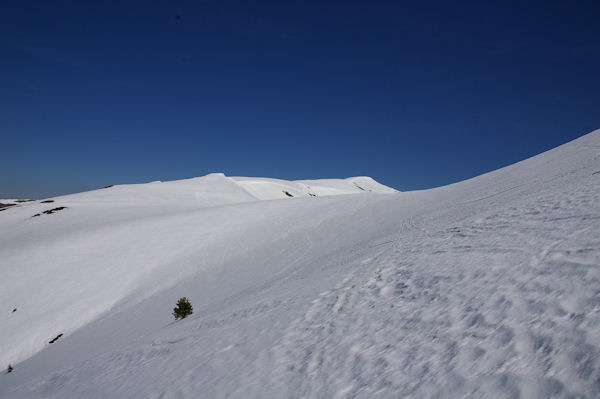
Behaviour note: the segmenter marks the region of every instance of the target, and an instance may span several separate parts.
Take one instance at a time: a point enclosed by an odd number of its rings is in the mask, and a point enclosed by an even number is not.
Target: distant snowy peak
[[[248,202],[295,198],[309,198],[338,195],[363,194],[385,194],[398,192],[396,190],[381,184],[370,177],[365,176],[342,179],[325,179],[290,181],[271,178],[247,177],[229,177],[222,173],[212,173],[199,177],[165,182],[159,181],[137,184],[112,185],[102,189],[56,197],[45,202],[57,201],[66,206],[85,205],[95,207],[163,207],[175,204],[180,207],[188,208],[209,207]],[[23,205],[24,200],[0,200],[2,209]],[[35,200],[32,204],[40,202]]]
[[[215,196],[220,197],[219,201],[224,203],[235,202],[244,202],[254,200],[268,200],[298,197],[312,197],[368,193],[393,193],[398,191],[379,183],[370,177],[364,176],[341,179],[323,179],[291,181],[273,178],[253,177],[229,177],[222,173],[212,173],[200,177],[181,180],[163,182],[159,181],[140,185],[130,185],[140,188],[147,185],[153,185],[153,190],[166,189],[172,192],[179,191],[183,192],[191,191],[204,198]],[[200,194],[206,192],[206,196]]]
[[[369,193],[394,193],[396,190],[383,185],[368,177],[353,177],[345,179],[328,179],[308,180],[290,181],[277,179],[267,178],[231,177],[230,179],[235,182],[256,198],[262,200],[286,198],[287,197],[312,197],[351,194]]]
[[[381,184],[369,177],[363,176],[344,179],[325,179],[292,181],[270,178],[248,177],[229,177],[222,173],[212,173],[200,177],[164,182],[158,181],[142,184],[131,184],[110,186],[105,189],[97,190],[65,196],[63,198],[86,202],[91,201],[95,202],[100,201],[126,203],[143,200],[153,202],[171,202],[176,201],[181,204],[208,206],[216,206],[228,204],[254,201],[306,197],[316,197],[338,195],[373,193],[394,193],[396,190]]]

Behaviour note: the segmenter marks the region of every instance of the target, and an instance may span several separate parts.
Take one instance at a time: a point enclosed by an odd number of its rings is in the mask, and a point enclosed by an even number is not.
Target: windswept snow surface
[[[0,299],[12,311],[0,314],[0,364],[17,363],[44,348],[49,334],[68,333],[96,319],[135,290],[135,295],[127,300],[136,302],[208,267],[214,269],[226,259],[238,257],[246,251],[264,243],[266,237],[278,237],[303,226],[284,226],[270,233],[264,232],[266,225],[278,225],[268,218],[261,222],[264,216],[281,217],[279,213],[289,213],[285,204],[265,204],[266,214],[261,213],[264,206],[250,203],[260,200],[371,192],[388,193],[395,191],[367,177],[296,182],[263,178],[229,178],[220,172],[197,178],[167,182],[113,186],[98,190],[59,197],[33,203],[25,202],[17,209],[6,210],[0,222],[0,268],[3,283]],[[227,205],[243,203],[247,206],[223,207]],[[244,237],[250,232],[261,237]],[[262,227],[257,232],[256,222]]]
[[[54,199],[54,203],[23,204],[0,213],[0,297],[5,309],[0,315],[0,356],[6,365],[12,361],[15,371],[0,376],[0,398],[139,398],[390,397],[600,397],[600,130],[577,140],[514,165],[463,182],[431,190],[383,195],[384,189],[368,178],[303,182],[209,176],[177,182],[118,187]],[[196,313],[183,321],[172,321],[171,310],[181,295],[190,298]],[[202,179],[214,179],[220,190],[204,190]],[[365,195],[321,196],[344,193],[354,186]],[[62,206],[66,209],[32,218],[35,213]],[[46,343],[61,333],[65,335],[53,344]]]

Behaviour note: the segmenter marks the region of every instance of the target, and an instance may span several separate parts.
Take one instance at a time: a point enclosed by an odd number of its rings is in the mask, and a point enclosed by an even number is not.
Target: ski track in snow
[[[585,155],[570,168],[554,172],[550,178],[502,186],[480,193],[457,195],[448,187],[436,207],[418,206],[425,193],[407,193],[412,211],[401,214],[383,230],[350,245],[334,248],[318,259],[310,258],[319,238],[303,232],[284,266],[267,279],[257,282],[182,322],[168,324],[117,349],[102,352],[82,362],[44,374],[3,393],[1,397],[38,398],[139,398],[258,398],[262,397],[317,398],[479,397],[531,398],[600,396],[600,204],[599,157],[588,144]],[[403,209],[394,199],[385,199],[379,206]],[[586,140],[597,143],[600,132]]]
[[[600,265],[598,222],[600,197],[594,187],[582,186],[580,192],[564,193],[500,210],[427,235],[415,235],[411,241],[396,240],[382,253],[365,261],[375,272],[352,275],[336,289],[322,294],[303,317],[295,320],[277,349],[279,360],[275,363],[284,365],[289,397],[335,397],[415,397],[472,396],[508,397],[595,396],[600,395],[599,337],[586,334],[588,330],[597,331],[600,321]],[[527,263],[513,262],[513,254],[528,259]],[[587,208],[595,214],[579,214],[580,206]],[[561,230],[555,229],[555,220],[561,220]],[[504,246],[489,245],[495,241],[503,242]],[[455,255],[448,260],[446,252]]]

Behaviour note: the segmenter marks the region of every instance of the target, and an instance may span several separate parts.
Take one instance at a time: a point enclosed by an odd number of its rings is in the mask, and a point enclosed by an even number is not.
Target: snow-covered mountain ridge
[[[324,179],[289,181],[280,179],[251,177],[229,177],[222,173],[212,173],[199,177],[165,182],[159,181],[142,184],[132,184],[112,185],[100,190],[96,190],[69,195],[60,196],[60,200],[67,200],[82,203],[95,203],[132,204],[136,202],[149,201],[155,204],[176,202],[180,205],[190,204],[193,208],[223,205],[260,200],[270,200],[297,197],[313,197],[367,193],[393,193],[398,191],[381,184],[367,176],[361,176],[342,179]],[[36,201],[30,200],[0,199],[0,205],[12,206],[26,204]]]
[[[243,185],[245,179],[211,175],[203,177],[227,188],[206,193],[194,191],[195,179],[171,183],[191,186],[186,194],[174,199],[165,183],[144,184],[144,195],[134,196],[129,185],[53,199],[54,203],[26,204],[0,212],[0,298],[6,309],[0,316],[0,354],[16,367],[12,373],[0,376],[0,398],[213,397],[597,397],[600,393],[600,179],[600,130],[562,146],[503,169],[459,183],[430,190],[385,194],[325,196],[315,182],[305,183],[312,191],[288,183]],[[180,296],[190,297],[196,313],[182,321],[172,321],[171,310]],[[46,215],[42,211],[66,207]],[[62,333],[58,341],[47,343]]]
[[[39,201],[20,202],[9,200],[4,202],[16,204],[1,214],[0,250],[3,255],[2,273],[10,284],[4,289],[2,298],[19,312],[0,314],[0,324],[6,327],[0,340],[0,364],[17,363],[44,347],[48,331],[61,324],[63,329],[73,331],[105,312],[139,282],[140,272],[158,268],[154,251],[150,260],[140,253],[135,262],[144,261],[144,265],[123,274],[115,265],[126,268],[129,263],[111,260],[111,254],[121,251],[130,252],[141,245],[136,241],[148,233],[161,235],[151,227],[155,218],[216,207],[257,201],[306,197],[314,200],[318,197],[334,195],[397,192],[368,177],[295,181],[265,178],[228,177],[221,173],[214,173],[200,177],[176,181],[110,186],[103,189],[57,197]],[[72,301],[85,301],[88,294],[92,303],[85,313],[72,314],[66,310]],[[28,286],[37,284],[36,280],[44,285],[38,289],[41,297],[23,298]],[[30,316],[38,321],[36,334],[31,332]],[[90,264],[90,250],[98,255],[97,261]],[[121,237],[113,243],[118,247],[104,246],[116,237]],[[127,237],[129,231],[138,231],[140,235]],[[87,269],[84,277],[76,274],[80,269]],[[42,298],[45,306],[34,306]],[[163,259],[162,267],[168,266],[169,261]],[[64,293],[59,297],[53,294],[57,291]],[[174,254],[164,254],[160,256],[168,258]],[[104,248],[97,253],[93,247]],[[217,242],[221,237],[208,238]],[[110,287],[120,287],[118,293]]]

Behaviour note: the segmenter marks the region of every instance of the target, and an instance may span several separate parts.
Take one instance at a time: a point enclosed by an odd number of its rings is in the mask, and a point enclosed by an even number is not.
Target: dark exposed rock
[[[65,207],[58,207],[48,210],[44,211],[41,213],[47,214],[51,214],[58,211],[65,209],[67,208]]]
[[[64,207],[59,207],[43,211],[42,213],[48,215],[53,213],[67,208],[67,207],[62,206]],[[42,214],[38,213],[34,215],[31,217],[36,217],[41,215]]]
[[[60,334],[55,337],[55,338],[48,342],[51,344],[55,342],[64,335],[61,332]]]

